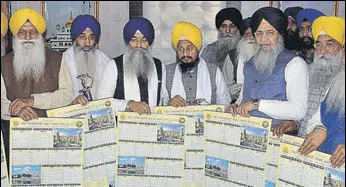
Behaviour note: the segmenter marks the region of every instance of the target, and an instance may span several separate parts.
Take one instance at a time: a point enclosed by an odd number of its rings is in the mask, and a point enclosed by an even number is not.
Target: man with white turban
[[[226,107],[230,104],[231,100],[226,84],[221,71],[218,66],[212,63],[206,63],[203,59],[199,57],[199,53],[202,43],[202,33],[198,27],[188,22],[179,22],[174,26],[171,39],[173,46],[176,51],[177,59],[177,63],[174,63],[167,66],[167,88],[170,98],[168,105],[177,107],[182,106],[202,104],[224,104]]]
[[[102,76],[100,82],[97,92],[97,99],[108,98],[115,98],[115,105],[116,113],[123,111],[132,111],[141,114],[149,114],[153,111],[155,106],[164,105],[167,103],[168,95],[165,84],[166,82],[166,72],[165,65],[158,59],[152,56],[150,51],[150,47],[153,43],[155,34],[153,25],[149,20],[143,17],[132,18],[124,27],[123,32],[123,37],[125,42],[128,47],[125,53],[113,59],[108,63]]]
[[[248,62],[244,65],[244,82],[241,94],[236,103],[227,108],[226,112],[243,116],[252,116],[272,119],[271,127],[274,135],[279,135],[297,130],[296,124],[292,121],[284,121],[287,120],[299,120],[303,118],[306,112],[308,92],[308,66],[302,58],[296,56],[284,48],[284,44],[283,35],[285,34],[288,22],[287,17],[280,9],[269,7],[265,7],[257,10],[252,16],[251,28],[254,33],[256,42],[260,45],[260,49],[256,55]]]
[[[99,41],[101,32],[101,28],[100,24],[97,19],[92,16],[88,15],[78,15],[73,21],[71,27],[71,37],[74,42],[72,47],[66,50],[63,54],[63,58],[68,64],[71,75],[74,95],[74,99],[73,104],[81,104],[83,105],[90,101],[95,99],[98,85],[103,71],[106,65],[110,62],[110,58],[100,50],[96,46]]]

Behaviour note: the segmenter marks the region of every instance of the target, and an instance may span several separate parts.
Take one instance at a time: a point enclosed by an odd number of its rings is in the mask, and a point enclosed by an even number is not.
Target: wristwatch
[[[260,100],[255,98],[252,98],[251,101],[256,109],[260,108],[259,107],[259,104]]]

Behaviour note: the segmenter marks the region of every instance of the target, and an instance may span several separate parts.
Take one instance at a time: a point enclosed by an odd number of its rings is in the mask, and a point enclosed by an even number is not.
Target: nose
[[[86,45],[89,46],[90,46],[90,40],[88,36],[85,41]]]
[[[308,37],[306,36],[310,36],[310,31],[309,33],[308,29],[304,29],[304,31],[303,36]]]
[[[26,32],[25,37],[26,40],[30,40],[31,38],[30,33],[28,32]]]

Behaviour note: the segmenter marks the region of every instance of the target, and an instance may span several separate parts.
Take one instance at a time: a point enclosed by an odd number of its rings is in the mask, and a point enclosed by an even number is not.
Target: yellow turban
[[[172,35],[171,41],[172,40],[173,47],[176,49],[179,41],[180,40],[184,38],[188,40],[195,45],[196,48],[200,49],[202,45],[202,34],[199,28],[193,24],[186,22],[179,22],[174,26],[173,30]]]
[[[330,16],[321,16],[314,21],[312,25],[312,33],[315,41],[317,41],[318,36],[320,35],[327,34],[334,39],[343,45],[345,41],[345,21],[344,19],[340,17]]]
[[[13,35],[16,36],[19,30],[28,19],[35,27],[40,34],[44,33],[44,32],[46,29],[46,22],[43,16],[41,16],[38,12],[33,9],[29,8],[22,8],[14,13],[10,20],[9,25],[10,25],[10,29]]]
[[[1,35],[4,36],[6,35],[8,28],[8,20],[6,14],[1,11]]]

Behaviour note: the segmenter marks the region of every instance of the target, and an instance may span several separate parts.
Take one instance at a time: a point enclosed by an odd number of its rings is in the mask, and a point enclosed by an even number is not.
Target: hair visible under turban
[[[242,20],[242,21],[239,26],[239,31],[241,35],[242,36],[243,36],[245,32],[251,25],[251,17],[249,17],[247,18]]]
[[[46,22],[43,16],[33,9],[29,8],[22,8],[15,12],[12,16],[9,23],[10,29],[13,35],[16,36],[19,30],[27,21],[28,20],[31,22],[40,34],[42,34],[45,32],[46,28]]]
[[[187,22],[178,22],[174,27],[172,33],[172,38],[171,38],[174,49],[177,49],[178,42],[182,39],[184,39],[188,40],[199,50],[201,49],[202,43],[202,34],[200,29],[195,25],[191,23]]]
[[[285,9],[284,14],[288,17],[290,16],[294,18],[295,19],[296,19],[297,13],[302,10],[304,9],[301,7],[295,6],[297,7],[289,7]]]
[[[1,10],[1,35],[4,36],[6,35],[8,28],[8,20],[6,15]]]
[[[283,36],[285,36],[286,30],[288,24],[288,20],[287,17],[280,9],[271,7],[265,7],[258,9],[252,16],[251,26],[253,34],[254,33],[255,33],[261,23],[263,19],[265,20],[271,25]]]
[[[96,18],[90,15],[78,15],[73,21],[71,27],[71,37],[73,41],[86,29],[89,28],[93,33],[97,42],[98,42],[100,38],[101,30],[100,24]]]
[[[123,32],[123,37],[127,45],[135,34],[138,29],[144,36],[148,41],[150,45],[152,44],[155,36],[154,26],[152,24],[149,20],[143,17],[137,17],[132,19],[128,22],[126,24],[124,27]]]
[[[314,20],[321,16],[326,16],[323,13],[318,10],[309,8],[305,8],[307,9],[304,9],[298,12],[297,17],[296,15],[297,26],[301,26],[302,22],[305,20],[309,21],[311,24],[315,21]]]
[[[312,31],[314,39],[316,42],[319,35],[327,34],[328,35],[337,41],[341,44],[344,45],[345,39],[345,21],[344,19],[340,17],[330,16],[321,16],[314,21],[312,25]]]
[[[238,9],[234,8],[225,8],[221,10],[216,14],[215,20],[216,28],[219,29],[222,24],[225,20],[230,20],[238,29],[239,27],[239,25],[242,20],[242,15]]]

